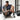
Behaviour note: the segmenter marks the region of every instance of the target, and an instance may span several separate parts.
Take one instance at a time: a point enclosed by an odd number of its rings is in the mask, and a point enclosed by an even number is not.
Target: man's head
[[[8,6],[9,2],[10,1],[6,1],[6,5]]]

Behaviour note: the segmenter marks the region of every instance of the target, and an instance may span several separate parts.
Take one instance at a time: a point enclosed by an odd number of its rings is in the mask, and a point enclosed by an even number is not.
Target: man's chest
[[[9,9],[11,7],[9,6],[5,8]]]
[[[11,6],[8,6],[4,8],[7,10],[10,10]]]

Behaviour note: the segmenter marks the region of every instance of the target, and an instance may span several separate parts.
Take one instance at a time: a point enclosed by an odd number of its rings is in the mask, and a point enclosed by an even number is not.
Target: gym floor
[[[20,16],[17,16],[15,12],[15,18],[12,17],[13,16],[13,13],[11,14],[12,16],[10,16],[13,18],[4,18],[3,12],[1,15],[0,13],[0,20],[20,20]]]

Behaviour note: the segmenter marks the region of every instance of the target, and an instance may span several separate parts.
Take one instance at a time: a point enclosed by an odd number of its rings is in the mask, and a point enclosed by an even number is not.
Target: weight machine
[[[17,16],[20,16],[20,0],[16,0],[16,5],[15,9]]]

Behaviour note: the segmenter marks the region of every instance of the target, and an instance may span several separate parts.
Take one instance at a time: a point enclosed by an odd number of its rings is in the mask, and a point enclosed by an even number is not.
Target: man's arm
[[[13,14],[14,12],[14,5],[13,7]]]
[[[5,11],[5,7],[3,5],[3,10],[1,11],[6,12],[8,12],[8,10]]]
[[[4,11],[4,10],[5,9],[1,10]]]
[[[3,12],[4,10],[4,5],[2,10]]]
[[[14,14],[14,6],[11,6],[11,10]]]

